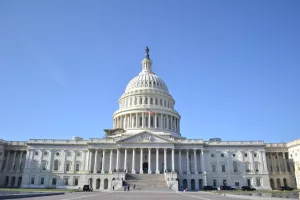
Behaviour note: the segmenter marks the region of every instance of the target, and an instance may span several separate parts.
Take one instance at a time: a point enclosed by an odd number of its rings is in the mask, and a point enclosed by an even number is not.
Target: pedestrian
[[[128,184],[128,191],[130,191],[130,186]]]
[[[134,183],[133,188],[135,190],[136,185]]]
[[[114,187],[113,185],[113,189],[114,191]]]
[[[124,186],[124,191],[126,191],[127,186]]]

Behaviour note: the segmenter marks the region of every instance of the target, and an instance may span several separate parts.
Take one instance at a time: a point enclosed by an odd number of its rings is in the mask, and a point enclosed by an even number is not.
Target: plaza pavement
[[[22,198],[22,200],[79,200],[83,199],[90,200],[136,200],[171,200],[169,199],[176,200],[231,200],[254,199],[266,199],[277,200],[280,198],[252,197],[247,196],[229,195],[223,196],[219,194],[215,194],[206,192],[172,192],[150,191],[118,191],[116,192],[88,192],[68,193],[61,195],[45,197],[29,198]]]

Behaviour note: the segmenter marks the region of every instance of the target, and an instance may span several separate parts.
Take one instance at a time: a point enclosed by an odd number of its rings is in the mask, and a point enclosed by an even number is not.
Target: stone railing
[[[13,145],[22,146],[26,146],[27,144],[27,142],[23,141],[7,141],[7,143],[6,141],[7,145]]]
[[[203,140],[201,139],[175,139],[175,141],[179,142],[177,143],[190,144],[203,144]]]
[[[62,144],[66,145],[71,144],[86,144],[87,142],[83,140],[59,140],[55,139],[57,140],[51,139],[31,139],[26,143],[29,144]]]
[[[287,147],[291,147],[295,146],[300,145],[300,139],[298,139],[287,143],[287,145],[286,143]]]
[[[276,147],[276,148],[280,147],[285,148],[287,147],[286,143],[267,143],[264,145],[268,148]]]
[[[213,142],[208,141],[204,143],[207,143],[205,144],[212,145],[264,145],[264,141],[211,141]]]

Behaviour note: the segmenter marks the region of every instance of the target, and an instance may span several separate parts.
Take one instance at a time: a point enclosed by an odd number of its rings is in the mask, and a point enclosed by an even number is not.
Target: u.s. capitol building
[[[113,129],[105,129],[105,138],[92,138],[85,140],[80,137],[74,137],[69,140],[43,139],[31,139],[25,142],[0,140],[0,187],[47,188],[82,188],[83,185],[90,184],[94,190],[117,190],[125,184],[136,184],[137,188],[170,188],[174,190],[186,188],[190,190],[199,190],[204,186],[209,185],[217,187],[221,185],[226,185],[238,188],[247,185],[260,189],[266,189],[277,188],[281,186],[287,186],[300,188],[300,167],[299,163],[300,153],[300,139],[287,143],[267,144],[262,141],[223,141],[217,137],[206,141],[199,139],[186,139],[180,132],[180,115],[175,109],[175,100],[171,95],[165,82],[153,72],[148,48],[146,48],[146,55],[142,62],[142,71],[129,82],[124,93],[119,100],[119,108],[113,115]]]

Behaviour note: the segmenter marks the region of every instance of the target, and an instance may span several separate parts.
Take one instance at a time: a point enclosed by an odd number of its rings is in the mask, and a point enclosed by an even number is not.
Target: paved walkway
[[[160,200],[191,200],[231,200],[254,199],[258,200],[262,199],[266,199],[277,200],[278,198],[251,197],[247,196],[229,195],[223,196],[219,194],[215,194],[204,192],[166,192],[156,191],[158,192],[152,191],[121,191],[119,192],[86,192],[72,193],[68,193],[64,195],[60,195],[48,197],[39,197],[38,200],[78,200],[82,199],[91,200],[97,200],[101,199],[106,200],[151,200],[155,199]],[[21,200],[35,200],[38,198],[25,198]]]

